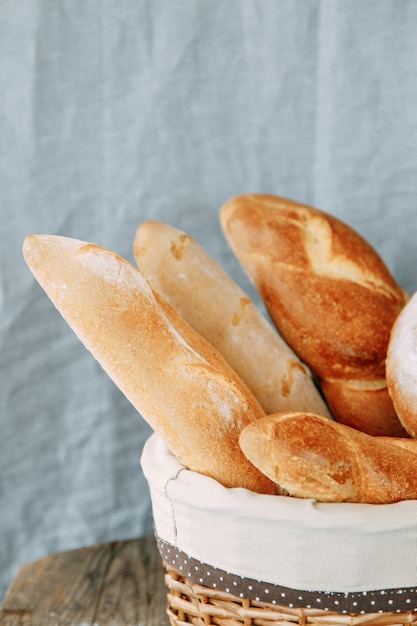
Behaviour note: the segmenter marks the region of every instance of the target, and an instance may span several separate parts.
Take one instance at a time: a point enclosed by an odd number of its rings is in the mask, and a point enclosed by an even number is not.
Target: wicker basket
[[[386,612],[380,613],[346,614],[323,610],[303,607],[291,608],[286,606],[243,598],[195,583],[164,562],[165,572],[165,581],[168,589],[167,600],[167,612],[172,626],[184,626],[189,623],[198,626],[205,626],[209,625],[224,626],[292,626],[296,624],[322,624],[328,626],[339,626],[343,625],[354,626],[365,623],[370,626],[385,626],[397,624],[410,624],[417,621],[417,614],[409,612],[401,613]]]
[[[262,496],[243,490],[227,490],[217,482],[183,468],[154,434],[145,446],[141,461],[150,489],[157,542],[164,568],[167,588],[167,612],[172,626],[194,625],[239,626],[282,626],[295,624],[352,625],[367,623],[371,626],[417,623],[417,502],[403,502],[392,505],[334,505],[277,496]]]

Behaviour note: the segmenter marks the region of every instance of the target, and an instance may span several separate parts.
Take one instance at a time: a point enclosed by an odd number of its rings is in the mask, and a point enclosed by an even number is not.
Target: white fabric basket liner
[[[242,488],[228,489],[212,479],[184,468],[157,435],[153,434],[145,444],[141,460],[141,464],[150,489],[156,535],[164,545],[170,546],[200,562],[239,576],[293,589],[314,592],[360,593],[364,595],[371,590],[394,590],[395,594],[416,594],[417,578],[417,501],[408,501],[387,505],[372,505],[341,503],[335,504],[319,503],[314,500],[256,494]]]

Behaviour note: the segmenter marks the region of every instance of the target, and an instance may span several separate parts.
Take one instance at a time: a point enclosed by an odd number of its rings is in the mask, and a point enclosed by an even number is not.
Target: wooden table
[[[166,613],[166,592],[163,569],[154,538],[146,538],[105,544],[51,555],[22,567],[7,592],[0,608],[0,626],[168,626],[169,622]]]

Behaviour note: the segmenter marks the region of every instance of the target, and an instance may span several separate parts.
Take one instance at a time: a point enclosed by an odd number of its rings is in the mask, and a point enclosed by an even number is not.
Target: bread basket
[[[259,626],[295,624],[408,624],[417,621],[417,501],[406,501],[388,505],[330,504],[281,496],[263,496],[241,489],[227,489],[214,480],[185,469],[155,433],[145,444],[141,460],[142,467],[150,488],[156,538],[166,574],[169,619],[172,626],[215,624],[219,626],[255,625]]]

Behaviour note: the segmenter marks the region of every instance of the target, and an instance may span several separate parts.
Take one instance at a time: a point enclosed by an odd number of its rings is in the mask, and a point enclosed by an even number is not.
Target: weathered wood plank
[[[163,579],[163,571],[158,551],[153,537],[106,544],[55,554],[22,567],[6,594],[0,612],[0,626],[7,626],[133,626],[163,626],[168,624],[166,613],[166,590]]]
[[[166,616],[166,588],[164,582],[160,557],[153,540],[145,542],[123,542],[115,544],[103,582],[94,617],[94,624],[104,625],[127,626],[132,624],[147,626],[156,625],[161,626],[168,623]]]

